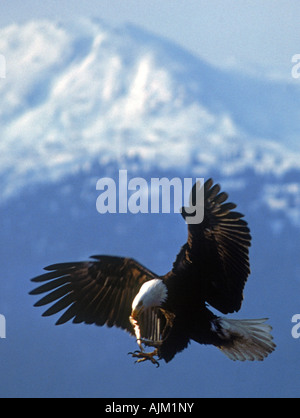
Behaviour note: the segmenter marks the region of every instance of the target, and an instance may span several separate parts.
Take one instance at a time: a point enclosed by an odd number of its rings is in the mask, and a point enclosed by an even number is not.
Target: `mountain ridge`
[[[141,172],[172,170],[175,166],[178,172],[207,176],[217,168],[223,178],[247,177],[248,169],[265,180],[264,203],[275,210],[284,211],[292,197],[294,209],[299,200],[300,192],[293,184],[299,180],[300,166],[300,148],[297,142],[300,131],[298,120],[300,105],[300,87],[277,81],[256,79],[240,73],[220,70],[172,43],[132,25],[114,28],[97,19],[83,19],[78,22],[73,21],[56,23],[45,20],[10,26],[1,30],[0,51],[6,56],[8,65],[7,78],[0,81],[1,109],[0,177],[2,182],[1,202],[37,184],[52,182],[76,173],[88,173],[95,164],[108,169],[111,164]],[[296,177],[290,181],[285,180],[292,171]],[[19,73],[20,65],[24,66],[23,79]],[[285,207],[281,195],[285,195]]]

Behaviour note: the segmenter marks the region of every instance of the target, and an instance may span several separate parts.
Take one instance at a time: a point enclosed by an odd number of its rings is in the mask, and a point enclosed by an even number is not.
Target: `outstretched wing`
[[[172,274],[190,279],[193,278],[196,287],[201,288],[202,295],[209,304],[223,313],[231,313],[240,309],[242,303],[244,286],[250,273],[249,258],[249,248],[251,244],[250,230],[241,213],[234,211],[236,205],[232,203],[225,203],[229,196],[221,190],[219,185],[213,185],[213,180],[209,179],[204,185],[204,218],[202,224],[188,224],[188,239],[178,255],[173,267]],[[191,193],[195,198],[195,193],[201,193],[200,184],[195,184]],[[183,218],[187,214],[183,207]]]
[[[44,312],[43,316],[49,316],[66,309],[56,324],[59,325],[71,320],[75,323],[95,324],[101,326],[105,324],[110,327],[114,326],[119,327],[133,333],[133,329],[129,319],[131,312],[132,301],[143,283],[157,277],[156,275],[131,258],[126,258],[107,256],[92,256],[93,261],[56,264],[46,268],[49,272],[31,280],[36,283],[44,282],[44,284],[30,292],[32,296],[47,293],[35,306],[52,305],[49,309]]]

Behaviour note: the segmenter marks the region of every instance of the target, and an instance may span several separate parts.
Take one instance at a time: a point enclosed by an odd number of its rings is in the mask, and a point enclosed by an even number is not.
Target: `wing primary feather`
[[[62,286],[50,293],[45,296],[37,302],[36,303],[34,306],[36,307],[45,305],[53,302],[59,299],[67,294],[72,291],[70,284],[65,284],[67,285]]]
[[[74,298],[73,294],[69,294],[71,293],[68,294],[53,305],[46,311],[41,315],[45,317],[55,314],[69,306],[70,304],[74,302]]]
[[[220,185],[217,184],[213,186],[207,194],[207,199],[211,201],[219,194],[220,190]]]
[[[227,200],[229,196],[226,192],[223,192],[221,193],[214,199],[215,203],[220,205],[221,204]]]
[[[44,270],[49,271],[58,270],[56,271],[64,272],[64,270],[69,270],[69,268],[71,273],[74,269],[79,267],[86,263],[82,262],[70,262],[68,263],[59,263],[48,266],[44,268]]]
[[[57,279],[51,281],[29,292],[30,295],[36,295],[47,292],[54,289],[59,287],[69,282],[69,276],[64,276]]]
[[[77,302],[74,302],[63,314],[58,320],[57,319],[56,325],[60,325],[64,324],[72,319],[76,315],[77,309]]]
[[[53,272],[40,275],[30,280],[33,282],[36,283],[44,282],[57,278],[64,276],[66,276],[72,272],[74,270],[72,269],[67,269],[69,270],[59,271],[53,271]]]

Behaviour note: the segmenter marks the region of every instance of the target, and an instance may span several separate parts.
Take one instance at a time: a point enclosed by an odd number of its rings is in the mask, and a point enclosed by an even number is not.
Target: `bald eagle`
[[[267,319],[249,319],[241,320],[225,318],[214,314],[208,308],[208,304],[223,314],[227,314],[239,311],[243,300],[243,289],[250,273],[249,260],[249,248],[251,244],[251,237],[247,222],[241,218],[245,216],[235,211],[236,205],[232,203],[226,203],[229,194],[221,191],[221,187],[210,179],[201,186],[197,182],[192,189],[189,208],[182,208],[183,219],[191,211],[196,193],[204,192],[204,218],[201,224],[188,224],[188,238],[178,254],[171,271],[163,276],[159,276],[131,258],[102,255],[92,256],[89,261],[55,264],[45,268],[47,273],[32,279],[36,283],[43,283],[29,293],[33,295],[46,294],[35,306],[51,305],[42,315],[49,316],[66,309],[57,321],[56,326],[67,322],[114,326],[127,331],[136,338],[139,349],[131,354],[139,363],[148,360],[158,366],[158,360],[164,359],[168,363],[179,352],[185,349],[191,340],[204,344],[214,345],[232,360],[246,361],[262,360],[275,349],[270,325],[266,324]],[[149,352],[146,347],[152,347],[153,351]]]

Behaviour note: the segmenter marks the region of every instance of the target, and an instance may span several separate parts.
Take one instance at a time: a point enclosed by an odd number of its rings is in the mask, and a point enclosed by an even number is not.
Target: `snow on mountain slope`
[[[7,64],[7,78],[0,80],[0,172],[2,201],[24,189],[29,184],[53,181],[82,170],[88,171],[94,162],[104,166],[112,162],[124,167],[132,159],[139,160],[141,171],[150,168],[169,169],[175,166],[178,171],[188,168],[204,177],[217,167],[222,175],[230,177],[250,169],[258,175],[274,175],[279,178],[294,170],[300,171],[299,119],[300,113],[300,86],[250,78],[239,74],[223,72],[212,67],[172,44],[131,26],[115,29],[93,19],[61,24],[44,21],[30,22],[23,25],[13,25],[0,30],[0,52],[5,56]],[[294,203],[300,201],[298,182],[290,181],[285,189],[290,196],[283,201],[276,181],[265,189],[265,203],[278,211],[292,196]]]

